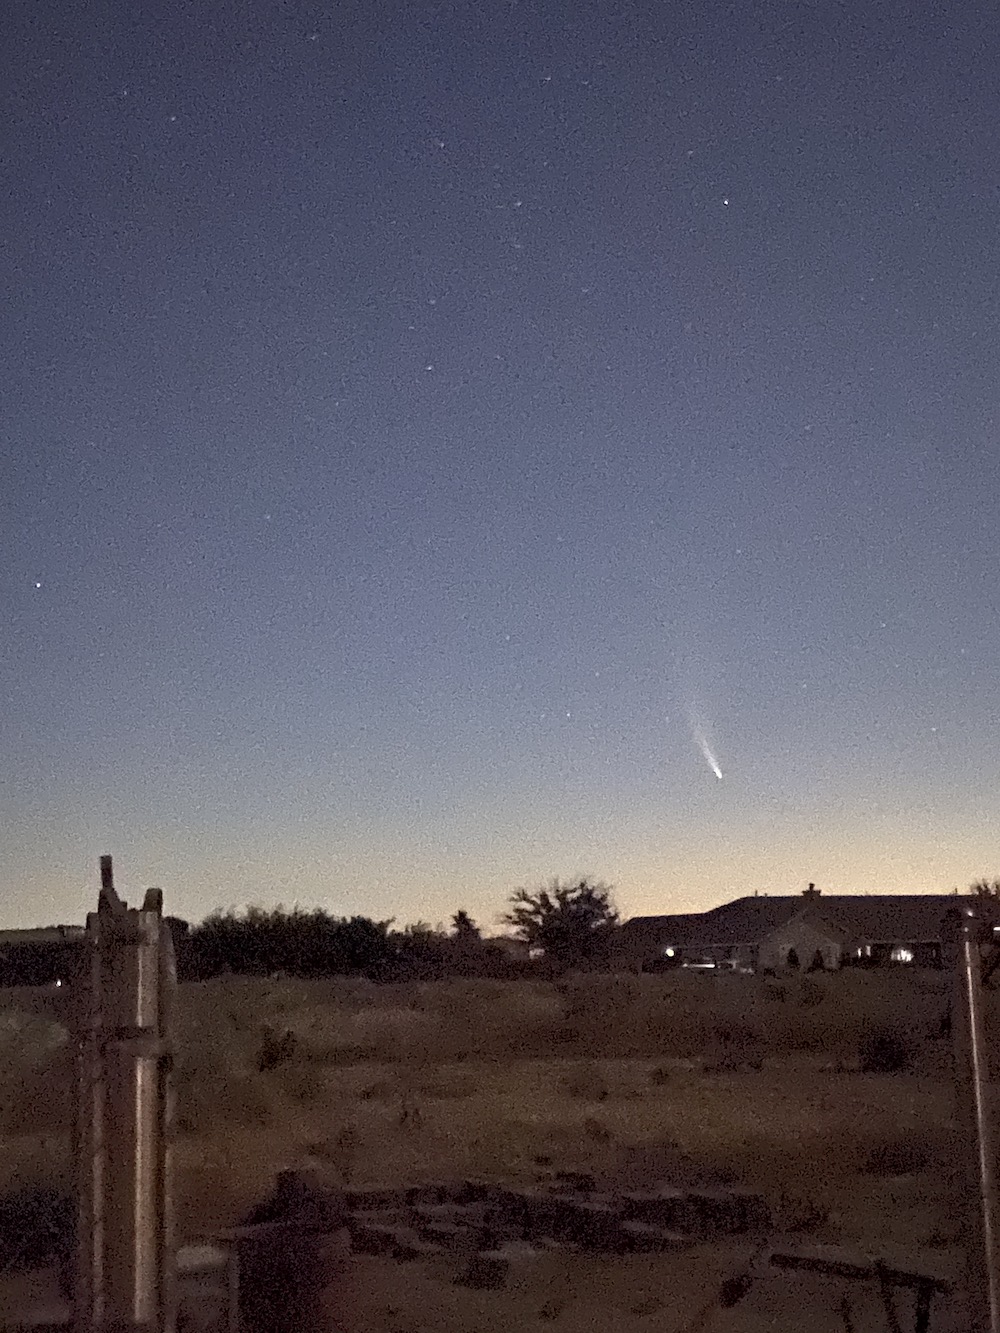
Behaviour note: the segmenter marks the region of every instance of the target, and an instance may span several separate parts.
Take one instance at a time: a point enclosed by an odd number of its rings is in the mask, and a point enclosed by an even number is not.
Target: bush
[[[72,1124],[74,1090],[73,1049],[65,1029],[44,1019],[20,1012],[8,1012],[0,1015],[0,1065],[6,1074],[0,1086],[0,1134],[13,1135],[43,1131],[66,1132]]]
[[[270,1029],[265,1029],[255,1060],[257,1072],[265,1072],[276,1068],[292,1060],[296,1054],[298,1043],[295,1033],[287,1029],[279,1035]]]
[[[47,1187],[31,1187],[0,1199],[0,1271],[26,1271],[58,1263],[64,1293],[69,1290],[74,1250],[75,1206],[72,1196]]]
[[[809,977],[802,980],[798,995],[798,1005],[803,1008],[813,1008],[822,1003],[826,995],[826,990],[821,984]]]
[[[909,1136],[897,1135],[878,1142],[871,1147],[861,1169],[867,1174],[882,1176],[900,1176],[916,1174],[930,1168],[932,1154],[927,1143]]]
[[[858,1047],[859,1066],[862,1072],[873,1073],[893,1073],[910,1071],[913,1066],[913,1051],[910,1043],[902,1033],[893,1029],[883,1028],[873,1030],[863,1036]]]

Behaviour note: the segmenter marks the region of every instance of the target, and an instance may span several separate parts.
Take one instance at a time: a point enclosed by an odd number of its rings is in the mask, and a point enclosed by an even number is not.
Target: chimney
[[[803,893],[803,896],[812,898],[819,896],[820,892],[816,887],[814,883],[810,882],[807,888]]]

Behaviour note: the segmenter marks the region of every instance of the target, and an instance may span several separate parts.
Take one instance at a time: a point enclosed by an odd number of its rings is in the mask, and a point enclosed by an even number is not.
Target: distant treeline
[[[561,885],[558,880],[534,892],[519,888],[510,897],[508,913],[502,918],[512,935],[485,939],[466,910],[456,911],[447,930],[419,923],[395,930],[392,921],[377,921],[363,916],[337,917],[323,910],[249,907],[242,911],[216,911],[196,926],[175,917],[166,917],[173,939],[179,980],[201,980],[225,974],[311,978],[358,976],[381,982],[440,979],[458,976],[510,979],[602,965],[607,961],[619,918],[607,886],[582,880]],[[69,980],[82,957],[79,945],[17,941],[0,946],[0,986],[41,986]]]
[[[536,966],[527,958],[496,942],[481,938],[473,923],[462,913],[456,914],[457,926],[446,932],[420,924],[396,931],[390,922],[361,917],[338,918],[322,910],[249,908],[242,912],[215,912],[195,927],[170,917],[180,980],[201,980],[227,974],[313,978],[356,976],[380,982],[439,979],[452,976],[511,978],[532,974]]]

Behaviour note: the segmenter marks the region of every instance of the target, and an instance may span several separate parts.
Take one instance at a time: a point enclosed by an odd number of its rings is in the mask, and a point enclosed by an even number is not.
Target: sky
[[[276,902],[436,923],[463,906],[490,929],[514,888],[585,874],[611,884],[624,915],[703,909],[742,893],[945,891],[997,873],[1000,559],[997,546],[1000,247],[1000,9],[984,4],[673,1],[237,3],[150,5],[12,0],[3,14],[0,381],[0,926],[79,920],[96,906],[99,854],[113,853],[123,892],[162,886],[167,910],[196,920],[214,908]]]

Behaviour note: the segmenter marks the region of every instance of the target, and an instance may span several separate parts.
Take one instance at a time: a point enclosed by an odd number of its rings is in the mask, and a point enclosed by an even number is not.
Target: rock
[[[506,1284],[509,1273],[510,1260],[503,1251],[482,1251],[473,1256],[468,1267],[456,1280],[457,1284],[476,1289],[491,1290],[502,1289]]]
[[[565,1200],[565,1196],[559,1196],[544,1190],[527,1190],[520,1195],[515,1206],[505,1215],[511,1223],[519,1227],[524,1235],[552,1234],[557,1227],[561,1207]]]
[[[571,1241],[589,1249],[616,1251],[622,1250],[620,1205],[614,1200],[606,1197],[574,1196],[557,1196],[552,1200],[555,1207],[555,1216],[553,1232],[556,1238]]]
[[[456,1202],[464,1204],[478,1203],[485,1201],[487,1195],[488,1187],[485,1182],[468,1179],[460,1182],[456,1194]]]
[[[464,1204],[447,1203],[443,1204],[418,1204],[412,1210],[415,1219],[430,1222],[444,1222],[467,1226],[484,1226],[487,1220],[488,1210],[485,1204]]]
[[[350,1228],[352,1247],[356,1252],[374,1255],[389,1256],[402,1260],[407,1260],[429,1253],[441,1253],[440,1247],[426,1241],[412,1227],[378,1223],[353,1224]]]
[[[336,1275],[340,1258],[332,1253],[331,1244],[347,1224],[348,1216],[342,1194],[322,1187],[314,1173],[305,1171],[280,1171],[273,1193],[242,1219],[237,1251],[240,1276],[240,1315],[246,1333],[278,1333],[290,1326],[304,1333],[320,1329],[323,1322],[321,1294]]]
[[[364,1189],[349,1189],[344,1192],[344,1198],[347,1208],[352,1211],[371,1211],[388,1208],[402,1208],[410,1206],[412,1189],[408,1187],[376,1187]]]
[[[661,1252],[688,1247],[693,1243],[692,1238],[681,1233],[646,1223],[634,1221],[623,1221],[620,1226],[624,1249],[630,1252],[638,1253]]]
[[[592,1192],[595,1188],[595,1178],[592,1173],[577,1171],[555,1171],[556,1188],[581,1193]]]
[[[689,1191],[687,1197],[691,1227],[705,1237],[715,1234],[737,1234],[757,1229],[767,1229],[770,1224],[770,1211],[762,1195],[735,1187]]]
[[[480,1229],[444,1221],[428,1221],[418,1225],[417,1230],[420,1237],[444,1250],[455,1251],[466,1251],[478,1249],[480,1237]]]
[[[413,1210],[408,1208],[387,1208],[389,1209],[361,1210],[349,1215],[346,1223],[349,1228],[368,1223],[395,1226],[409,1226],[413,1219]]]
[[[484,1200],[488,1207],[511,1214],[523,1212],[528,1191],[504,1185],[491,1184],[485,1187]]]
[[[690,1227],[694,1216],[689,1196],[685,1191],[665,1186],[660,1186],[650,1190],[628,1192],[622,1196],[622,1213],[627,1219],[639,1221],[675,1230],[684,1231]]]
[[[432,1182],[410,1187],[407,1192],[409,1203],[414,1206],[461,1206],[481,1200],[484,1187],[478,1187],[472,1182],[462,1181],[460,1182]]]

